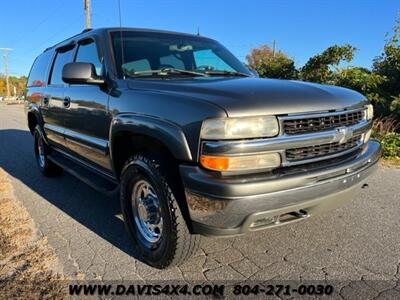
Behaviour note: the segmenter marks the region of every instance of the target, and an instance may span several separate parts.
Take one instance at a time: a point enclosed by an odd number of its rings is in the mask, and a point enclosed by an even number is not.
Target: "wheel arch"
[[[182,179],[181,181],[179,170],[179,164],[183,161],[191,161],[192,157],[187,142],[183,133],[177,125],[162,121],[162,120],[130,114],[126,114],[114,118],[110,130],[110,141],[109,145],[111,162],[116,178],[120,179],[122,171],[127,161],[135,154],[149,154],[150,157],[161,159],[166,165],[165,166],[168,170],[169,182],[176,193],[176,197],[184,218],[189,229],[191,230],[191,225]]]
[[[40,125],[42,128],[43,124],[43,120],[39,111],[39,109],[37,106],[33,105],[29,105],[28,109],[27,110],[27,115],[28,127],[32,135],[33,135],[36,125]]]
[[[192,156],[187,141],[183,132],[178,126],[172,123],[155,118],[140,115],[130,114],[122,114],[113,118],[110,129],[110,140],[109,144],[111,161],[114,173],[118,179],[120,177],[122,168],[124,162],[120,155],[126,151],[133,155],[135,151],[143,149],[153,149],[153,152],[159,152],[165,150],[166,154],[171,156],[177,161],[192,161]]]

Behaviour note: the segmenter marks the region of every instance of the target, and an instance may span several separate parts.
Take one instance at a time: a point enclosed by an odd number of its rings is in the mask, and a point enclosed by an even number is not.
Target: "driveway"
[[[364,289],[371,289],[377,295],[382,292],[400,296],[400,290],[381,288],[368,284],[368,280],[386,280],[399,282],[400,277],[400,169],[381,167],[370,179],[368,188],[360,190],[358,197],[346,205],[330,213],[291,225],[234,238],[215,239],[204,237],[201,249],[191,260],[181,266],[162,271],[151,268],[134,258],[121,218],[118,199],[108,198],[96,192],[69,174],[56,178],[45,178],[38,172],[33,153],[33,140],[27,128],[22,106],[0,105],[0,165],[11,177],[17,196],[28,210],[41,234],[47,237],[62,265],[65,274],[87,279],[116,280],[158,279],[165,280],[218,280],[222,279],[243,280],[247,279],[264,281],[270,279],[299,280],[362,280],[365,284]]]

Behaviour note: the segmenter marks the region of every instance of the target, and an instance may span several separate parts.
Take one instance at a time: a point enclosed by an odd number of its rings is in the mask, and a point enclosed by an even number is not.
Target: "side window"
[[[48,67],[51,59],[52,53],[52,51],[47,51],[38,56],[33,65],[29,74],[29,76],[27,84],[28,87],[38,87],[45,86],[47,81],[46,79]]]
[[[77,62],[81,62],[92,63],[95,67],[97,75],[100,76],[102,75],[102,63],[100,58],[99,57],[97,49],[96,44],[93,40],[90,39],[80,44],[79,45],[75,61]]]
[[[215,70],[228,71],[236,71],[226,63],[216,54],[211,49],[207,49],[205,50],[198,50],[193,52],[194,57],[196,65],[197,68],[201,66],[213,66]]]
[[[63,49],[58,51],[53,65],[50,82],[51,85],[61,85],[65,84],[62,79],[62,70],[65,64],[71,62],[72,58],[73,50],[75,48],[68,48],[67,50]]]

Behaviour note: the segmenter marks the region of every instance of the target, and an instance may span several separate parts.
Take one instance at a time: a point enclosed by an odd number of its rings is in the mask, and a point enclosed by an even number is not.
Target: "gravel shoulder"
[[[64,277],[60,274],[61,270],[60,265],[53,249],[49,246],[45,237],[39,238],[36,234],[36,229],[33,221],[29,214],[20,201],[16,199],[11,182],[8,178],[7,173],[0,168],[0,283],[1,297],[4,299],[47,299],[56,298],[61,299],[65,297],[65,288],[61,281]]]

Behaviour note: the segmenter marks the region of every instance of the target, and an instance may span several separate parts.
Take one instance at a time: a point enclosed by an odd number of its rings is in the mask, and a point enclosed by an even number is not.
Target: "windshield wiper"
[[[175,74],[180,74],[196,76],[200,76],[204,77],[209,76],[206,74],[201,72],[197,72],[188,70],[185,70],[173,68],[162,68],[164,69],[152,70],[148,70],[132,72],[125,72],[125,76],[126,75],[133,78],[138,77],[153,75],[159,75],[163,76]]]
[[[251,77],[251,75],[245,73],[234,71],[216,70],[209,70],[204,72],[204,73],[209,75],[226,76],[234,76],[247,77]]]

